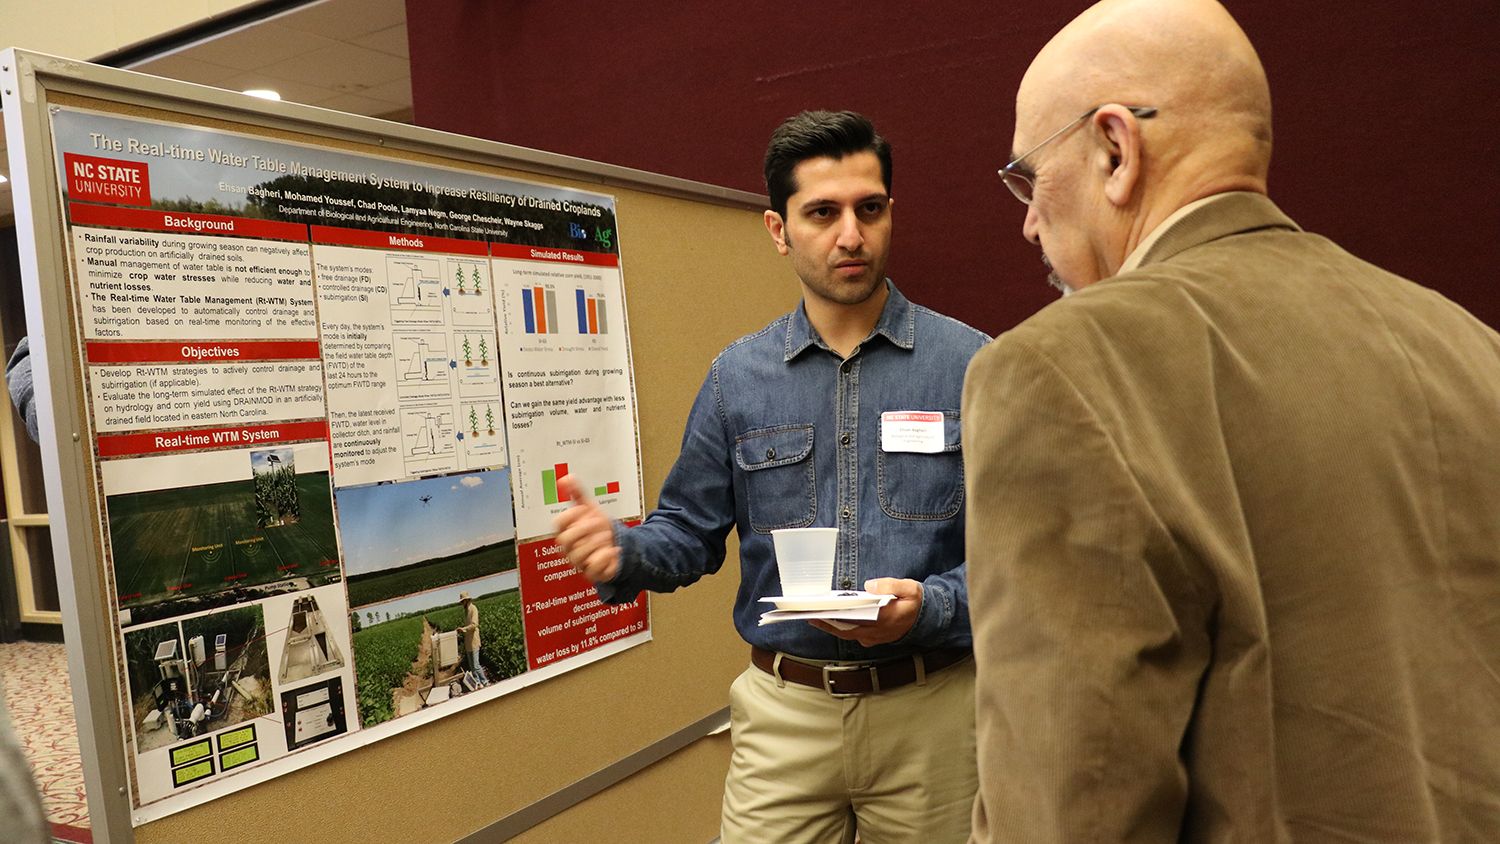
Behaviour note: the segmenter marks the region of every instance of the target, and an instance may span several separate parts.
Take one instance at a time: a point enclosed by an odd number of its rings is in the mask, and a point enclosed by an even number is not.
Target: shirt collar
[[[915,331],[914,326],[914,308],[890,280],[886,278],[888,296],[880,317],[866,341],[877,335],[882,335],[894,345],[908,351],[914,348]],[[789,315],[786,333],[785,361],[789,362],[813,345],[824,349],[828,348],[811,325],[806,313],[805,304],[799,303],[798,307]]]

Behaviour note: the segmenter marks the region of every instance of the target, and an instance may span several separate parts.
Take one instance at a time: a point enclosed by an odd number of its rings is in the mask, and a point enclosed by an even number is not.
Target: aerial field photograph
[[[515,535],[508,468],[340,489],[336,493],[345,560],[350,607],[368,606],[516,569]]]
[[[106,495],[111,549],[122,625],[138,624],[335,582],[340,578],[327,461],[315,471],[297,472],[295,448],[281,447],[239,453],[241,479]]]

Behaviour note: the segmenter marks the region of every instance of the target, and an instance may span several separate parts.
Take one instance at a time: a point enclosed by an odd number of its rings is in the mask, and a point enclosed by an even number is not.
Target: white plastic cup
[[[831,592],[838,534],[838,528],[795,528],[772,530],[772,535],[782,592],[786,596]]]

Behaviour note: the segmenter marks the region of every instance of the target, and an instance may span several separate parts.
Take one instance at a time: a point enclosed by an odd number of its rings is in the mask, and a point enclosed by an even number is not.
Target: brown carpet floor
[[[68,842],[91,842],[81,762],[65,650],[62,644],[18,642],[0,645],[0,689],[43,800],[43,807],[57,840]]]

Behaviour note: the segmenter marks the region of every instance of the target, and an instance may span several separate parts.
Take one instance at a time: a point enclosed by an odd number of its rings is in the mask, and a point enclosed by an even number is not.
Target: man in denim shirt
[[[773,135],[764,166],[771,205],[764,222],[780,254],[789,257],[801,281],[803,305],[759,332],[734,342],[715,359],[689,416],[681,452],[661,491],[657,509],[635,529],[617,528],[570,478],[563,482],[576,504],[557,519],[559,545],[607,602],[631,601],[643,590],[668,592],[719,569],[731,527],[740,537],[741,584],[734,610],[735,627],[752,647],[752,664],[731,687],[733,757],[724,796],[722,835],[724,842],[852,841],[857,830],[864,843],[966,841],[975,788],[973,677],[964,549],[964,490],[958,409],[966,364],[988,339],[983,333],[907,301],[884,276],[891,234],[890,148],[866,119],[854,113],[806,112],[786,121]],[[770,530],[808,525],[840,528],[832,587],[895,594],[876,621],[844,632],[815,621],[758,626],[762,597],[781,594]],[[882,432],[882,414],[925,411],[927,443],[920,452]]]

